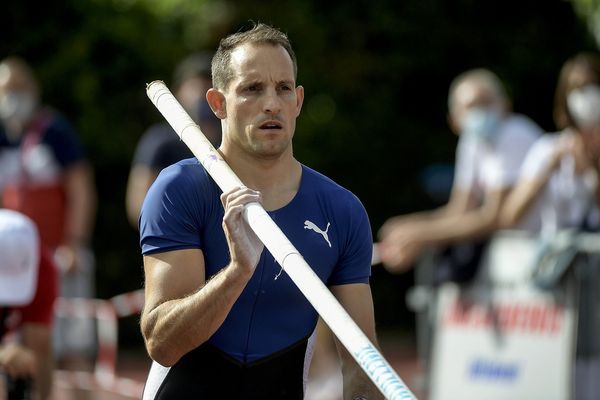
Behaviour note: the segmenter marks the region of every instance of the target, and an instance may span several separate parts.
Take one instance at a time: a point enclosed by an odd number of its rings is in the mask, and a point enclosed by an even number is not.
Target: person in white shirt
[[[576,231],[598,231],[599,223],[598,202],[600,198],[600,163],[600,56],[596,53],[579,53],[565,62],[560,73],[555,95],[554,120],[560,132],[544,135],[534,144],[524,163],[519,181],[508,199],[502,212],[502,222],[505,227],[512,227],[528,218],[531,224],[526,227],[533,233],[540,235],[541,241],[550,240],[559,231],[566,229]],[[598,279],[598,257],[588,254],[576,264],[578,314],[576,360],[574,372],[574,399],[597,399],[600,393],[600,385],[597,378],[600,372],[600,322],[597,311],[600,306],[600,283]]]
[[[526,219],[530,219],[529,230],[547,235],[551,235],[560,229],[571,228],[577,229],[597,225],[597,206],[600,195],[598,181],[600,174],[600,60],[599,54],[581,53],[566,62],[561,71],[556,91],[554,115],[556,124],[561,130],[557,133],[545,135],[537,141],[526,158],[518,184],[506,203],[502,219],[505,227],[512,227]]]
[[[455,176],[449,203],[435,210],[390,218],[379,231],[381,259],[385,267],[392,272],[402,271],[412,266],[415,260],[424,249],[431,246],[440,246],[482,240],[498,228],[501,210],[507,196],[518,176],[521,165],[530,147],[543,132],[529,117],[511,112],[510,101],[499,78],[488,69],[477,69],[463,72],[451,83],[449,94],[449,124],[453,131],[460,136],[456,154]],[[470,271],[464,280],[473,276],[474,271]],[[454,280],[451,275],[447,280]]]

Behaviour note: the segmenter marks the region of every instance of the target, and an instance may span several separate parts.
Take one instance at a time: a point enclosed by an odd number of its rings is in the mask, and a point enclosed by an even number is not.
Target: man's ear
[[[296,116],[299,116],[303,103],[304,99],[304,90],[303,86],[298,86],[296,87],[297,105],[297,111]]]
[[[206,96],[207,101],[210,107],[213,112],[219,119],[223,119],[227,117],[226,108],[226,103],[225,96],[221,92],[214,88],[212,88],[207,91]]]

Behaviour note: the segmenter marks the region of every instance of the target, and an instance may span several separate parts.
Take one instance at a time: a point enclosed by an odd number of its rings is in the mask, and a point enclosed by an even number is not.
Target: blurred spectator
[[[11,210],[0,209],[0,371],[4,376],[5,391],[0,390],[0,395],[10,390],[8,398],[21,399],[39,398],[43,400],[48,399],[51,391],[53,364],[51,346],[51,328],[54,302],[57,294],[57,272],[49,254],[41,247],[37,229],[32,221],[22,214]]]
[[[41,104],[40,86],[30,66],[22,58],[10,57],[0,62],[0,165],[0,191],[4,207],[19,211],[28,216],[36,223],[43,243],[51,249],[60,272],[60,295],[64,297],[93,297],[95,292],[94,283],[94,261],[90,246],[90,242],[96,210],[96,196],[91,167],[86,160],[76,133],[67,120],[55,110]],[[61,355],[67,346],[72,347],[75,342],[65,340],[66,330],[71,328],[62,324],[56,324],[59,331],[55,332],[55,351]],[[75,334],[85,342],[86,351],[94,351],[90,341],[91,333],[83,331]]]
[[[469,281],[475,273],[485,238],[498,227],[501,209],[507,195],[517,177],[520,166],[529,148],[542,132],[540,128],[528,118],[511,112],[511,104],[499,78],[489,70],[477,69],[462,73],[452,82],[449,93],[449,124],[453,131],[460,136],[456,156],[455,174],[450,199],[447,204],[435,210],[390,218],[379,231],[381,257],[384,264],[390,271],[401,271],[409,268],[426,247],[476,241],[472,247],[448,247],[459,249],[467,255],[448,253],[449,262],[436,267],[437,280]]]
[[[163,121],[155,124],[148,128],[139,141],[134,156],[128,182],[126,197],[126,206],[129,223],[137,229],[140,210],[147,191],[162,169],[182,159],[194,157],[185,143],[183,143],[168,123]],[[203,52],[199,52],[191,55],[181,61],[175,69],[173,79],[173,93],[187,112],[197,123],[205,135],[216,148],[220,145],[221,137],[220,121],[211,110],[206,100],[206,92],[212,87],[211,72],[211,66],[212,54]]]
[[[514,190],[508,198],[502,213],[503,225],[510,227],[527,219],[525,228],[541,234],[542,239],[550,240],[559,230],[568,229],[579,231],[591,230],[597,232],[600,225],[598,206],[600,198],[600,96],[600,56],[596,53],[580,53],[565,62],[560,72],[555,95],[554,117],[556,126],[561,130],[557,133],[545,135],[534,144],[523,165],[521,176]],[[600,318],[598,312],[600,308],[600,282],[598,268],[599,259],[597,255],[583,253],[574,264],[577,281],[577,302],[578,314],[574,398],[581,400],[600,399]]]
[[[598,181],[600,177],[600,61],[598,54],[583,53],[577,55],[566,62],[560,73],[555,96],[554,116],[556,125],[561,131],[554,134],[545,135],[538,140],[527,155],[518,184],[507,200],[503,213],[503,222],[505,226],[512,226],[527,218],[530,223],[526,227],[534,231],[552,234],[559,229],[568,228],[584,229],[598,226],[597,205],[600,197]]]

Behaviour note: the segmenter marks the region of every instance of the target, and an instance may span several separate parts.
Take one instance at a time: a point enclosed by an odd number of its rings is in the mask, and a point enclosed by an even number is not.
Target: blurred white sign
[[[440,287],[431,373],[430,400],[504,400],[567,399],[571,397],[575,335],[575,314],[571,296],[565,296],[567,301],[558,302],[552,295],[529,286],[493,289],[477,286],[462,295],[456,286],[449,284]]]

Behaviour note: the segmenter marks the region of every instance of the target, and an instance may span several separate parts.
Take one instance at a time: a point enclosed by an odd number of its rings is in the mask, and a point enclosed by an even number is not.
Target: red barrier
[[[118,348],[118,317],[125,317],[141,313],[143,306],[143,289],[116,296],[108,300],[77,298],[59,298],[55,305],[55,316],[61,318],[91,318],[96,320],[98,345],[96,361],[93,372],[59,370],[55,371],[55,379],[57,390],[82,390],[97,393],[102,391],[114,394],[124,398],[141,398],[144,383],[132,379],[117,377],[116,368]]]

